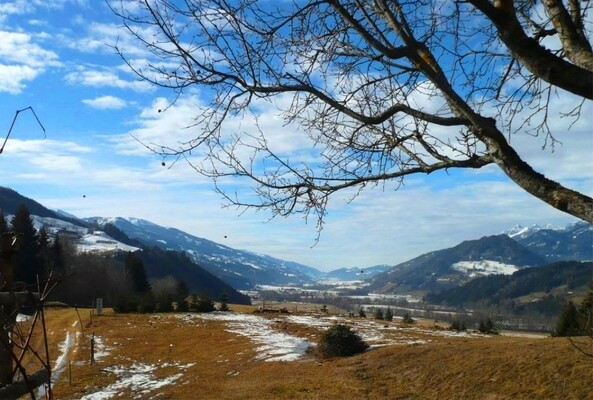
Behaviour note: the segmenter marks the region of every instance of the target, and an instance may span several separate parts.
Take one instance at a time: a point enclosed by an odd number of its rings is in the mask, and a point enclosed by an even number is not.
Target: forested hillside
[[[557,313],[564,302],[576,294],[586,291],[587,287],[592,281],[593,262],[563,261],[536,268],[529,268],[520,270],[511,275],[495,275],[477,278],[460,286],[436,293],[430,293],[424,299],[430,303],[461,307],[504,307],[519,312],[531,309],[543,313],[553,315]]]

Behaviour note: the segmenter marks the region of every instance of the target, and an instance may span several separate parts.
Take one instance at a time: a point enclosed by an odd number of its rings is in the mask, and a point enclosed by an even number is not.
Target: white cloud
[[[17,94],[21,93],[25,86],[25,83],[32,80],[39,75],[40,71],[34,69],[28,66],[18,65],[11,65],[9,66],[0,64],[0,92],[4,91],[11,94]]]
[[[155,90],[152,86],[146,82],[137,80],[135,81],[131,81],[120,78],[118,74],[110,70],[92,70],[82,67],[77,71],[69,73],[65,76],[66,82],[73,85],[82,84],[80,85],[91,87],[109,87],[123,89],[129,89],[138,92],[149,92]]]
[[[13,94],[19,94],[26,87],[26,83],[33,80],[42,73],[49,67],[55,67],[61,65],[58,59],[58,55],[52,51],[45,50],[36,44],[32,42],[32,36],[28,34],[16,32],[0,31],[0,36],[2,39],[0,42],[0,92],[4,91]]]
[[[115,109],[121,109],[127,107],[127,102],[120,98],[112,96],[106,95],[108,96],[103,96],[92,99],[83,99],[81,102],[93,108],[104,110]]]

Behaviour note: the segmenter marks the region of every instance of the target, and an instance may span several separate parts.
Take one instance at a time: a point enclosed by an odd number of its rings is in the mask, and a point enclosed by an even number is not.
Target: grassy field
[[[54,398],[59,399],[411,399],[593,399],[593,359],[585,357],[571,346],[567,339],[469,335],[454,335],[434,327],[430,320],[409,326],[398,322],[386,323],[356,318],[346,319],[324,315],[318,317],[311,314],[253,314],[249,308],[231,307],[249,314],[245,330],[265,321],[267,339],[280,335],[277,344],[290,337],[316,342],[325,327],[334,322],[348,322],[374,345],[372,349],[352,358],[322,360],[307,352],[290,361],[271,361],[274,352],[249,333],[239,333],[233,321],[216,318],[203,318],[182,314],[115,314],[111,312],[91,320],[89,310],[80,311],[80,319],[74,309],[49,309],[46,314],[51,359],[54,363]],[[90,337],[95,333],[95,364],[90,364]]]

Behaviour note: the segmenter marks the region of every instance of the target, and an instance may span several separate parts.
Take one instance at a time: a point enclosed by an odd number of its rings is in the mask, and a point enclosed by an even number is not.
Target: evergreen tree
[[[583,330],[579,323],[579,313],[576,307],[572,301],[568,301],[563,308],[560,315],[556,325],[555,336],[578,336],[584,334]]]
[[[3,234],[9,231],[7,222],[6,221],[3,211],[0,209],[0,253],[2,250],[2,241],[1,239]]]
[[[478,329],[478,331],[485,334],[489,334],[496,333],[496,330],[493,322],[491,318],[487,318],[486,320],[482,319],[480,319]]]
[[[44,274],[43,261],[40,256],[40,250],[38,233],[34,227],[32,219],[26,206],[22,203],[17,209],[15,214],[11,222],[11,229],[20,235],[20,247],[14,258],[13,271],[14,282],[23,282],[28,285],[36,285],[38,276],[40,280],[44,278]]]
[[[49,250],[50,246],[50,238],[46,228],[43,225],[38,232],[38,236],[39,256],[42,263],[43,264],[44,274],[46,277],[51,269],[50,262],[50,254]]]
[[[383,312],[381,308],[376,308],[374,312],[374,318],[379,320],[383,320],[384,317]]]
[[[581,326],[583,329],[585,335],[593,337],[593,282],[591,282],[589,289],[586,296],[579,307],[579,312],[582,321]]]
[[[393,319],[393,313],[390,307],[388,307],[384,314],[384,320],[387,321],[392,321]]]
[[[403,322],[406,323],[410,323],[410,324],[415,322],[415,321],[412,317],[410,313],[405,313],[405,315],[403,317]]]
[[[145,293],[150,292],[150,285],[147,279],[145,270],[144,265],[141,259],[134,253],[128,252],[125,262],[125,268],[126,278],[132,290],[136,293]]]
[[[0,210],[0,235],[3,233],[8,232],[8,225],[4,214],[2,210]]]
[[[49,254],[51,269],[52,270],[59,275],[63,274],[66,268],[66,264],[64,250],[60,237],[56,236],[51,245],[49,250]]]

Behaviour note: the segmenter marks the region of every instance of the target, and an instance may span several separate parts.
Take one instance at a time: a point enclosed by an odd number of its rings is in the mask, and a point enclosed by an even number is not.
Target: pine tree
[[[578,310],[580,315],[581,321],[581,326],[585,335],[593,337],[593,282],[590,283],[589,289],[586,296],[583,300]]]
[[[579,323],[579,315],[578,311],[576,307],[572,301],[568,301],[564,306],[557,322],[555,333],[556,336],[576,336],[584,334],[583,330]]]
[[[383,312],[381,308],[376,308],[374,312],[374,318],[379,320],[383,320]]]
[[[6,232],[8,232],[8,225],[4,214],[2,210],[0,210],[0,235]]]
[[[415,321],[410,314],[406,312],[404,316],[403,317],[403,322],[406,323],[410,323],[410,324],[415,322]]]
[[[392,321],[393,319],[393,313],[390,307],[388,307],[384,314],[384,320],[387,321]]]
[[[141,259],[134,253],[128,252],[125,262],[125,269],[127,281],[130,285],[132,290],[136,293],[145,293],[150,292],[150,285],[147,279],[145,270],[144,265]]]
[[[489,334],[496,333],[496,330],[493,322],[491,318],[487,318],[486,320],[482,319],[480,319],[478,329],[478,331],[482,333]]]
[[[0,253],[2,250],[2,241],[1,239],[3,234],[9,231],[7,222],[4,215],[3,211],[0,208]]]
[[[38,232],[38,236],[39,256],[44,268],[44,274],[46,277],[51,269],[50,262],[51,264],[50,257],[50,250],[49,252],[50,244],[50,238],[46,228],[43,225]]]
[[[38,233],[34,227],[32,219],[26,206],[22,203],[17,209],[15,214],[11,222],[11,229],[20,235],[20,247],[14,258],[13,271],[14,282],[20,281],[28,285],[36,285],[38,277],[40,280],[44,278],[43,262],[39,255],[40,251]]]
[[[49,254],[51,269],[52,270],[59,275],[63,274],[66,268],[66,264],[64,250],[60,237],[56,235],[49,250]]]

